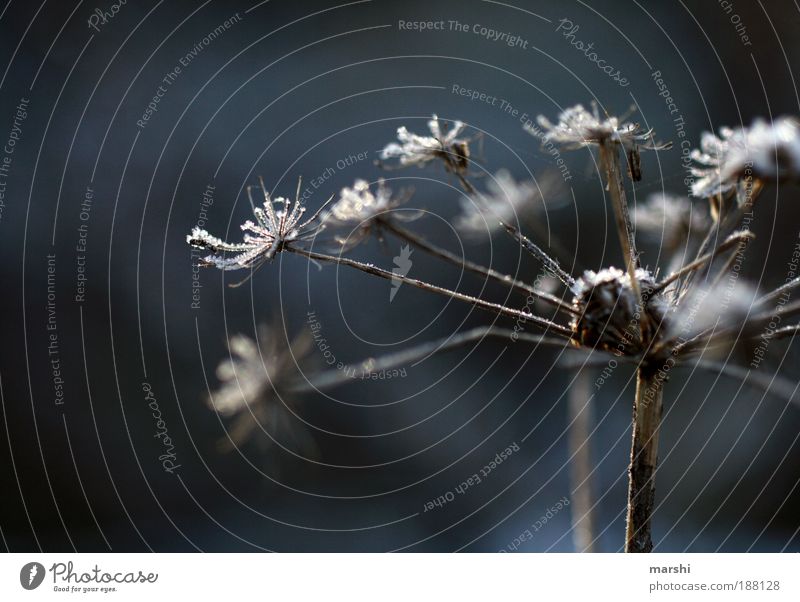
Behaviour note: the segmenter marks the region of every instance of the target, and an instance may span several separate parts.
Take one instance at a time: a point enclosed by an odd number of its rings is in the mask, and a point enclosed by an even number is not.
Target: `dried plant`
[[[701,138],[701,149],[693,151],[692,157],[699,165],[692,170],[697,179],[692,187],[693,195],[700,197],[711,197],[730,192],[751,171],[753,177],[763,181],[798,179],[800,175],[800,122],[791,117],[782,117],[771,123],[759,118],[748,128],[721,128],[719,137],[706,131]]]
[[[637,379],[633,411],[625,551],[646,553],[652,549],[651,521],[655,497],[655,477],[664,386],[671,369],[683,362],[742,378],[749,370],[708,360],[706,353],[762,337],[776,311],[785,317],[800,313],[800,304],[785,302],[792,290],[800,286],[799,277],[760,297],[753,288],[730,282],[734,261],[755,236],[742,226],[743,217],[767,180],[798,175],[800,139],[795,120],[783,119],[773,124],[757,121],[751,129],[723,130],[720,138],[705,134],[702,151],[693,155],[698,163],[695,196],[711,197],[709,206],[673,196],[655,196],[635,212],[637,227],[644,236],[660,235],[676,264],[662,277],[656,268],[642,267],[626,196],[626,173],[632,182],[641,179],[641,150],[666,150],[670,145],[655,143],[651,132],[612,116],[601,117],[596,105],[591,113],[579,105],[562,112],[555,124],[540,116],[544,142],[563,144],[567,148],[595,147],[613,211],[623,259],[622,269],[612,266],[575,275],[565,272],[558,260],[512,225],[508,209],[541,202],[539,191],[502,173],[488,194],[481,195],[471,181],[468,138],[460,137],[466,126],[457,120],[449,129],[435,116],[428,124],[432,136],[417,136],[400,127],[397,142],[386,146],[382,158],[398,158],[401,166],[426,166],[437,160],[476,202],[460,220],[469,229],[479,221],[505,232],[546,269],[571,302],[566,302],[553,292],[465,259],[405,229],[392,215],[399,202],[381,182],[373,194],[364,180],[342,191],[338,202],[322,216],[300,223],[303,207],[278,198],[274,204],[262,185],[266,205],[257,211],[258,226],[248,221],[242,228],[251,233],[242,245],[230,245],[197,230],[188,239],[190,243],[216,252],[206,262],[221,269],[250,268],[272,259],[278,251],[289,251],[319,262],[332,263],[441,295],[543,330],[543,335],[495,327],[475,329],[340,370],[314,373],[285,386],[294,393],[337,386],[349,380],[348,373],[378,371],[496,336],[537,344],[569,346],[635,367]],[[318,235],[325,228],[356,230],[356,241],[386,232],[433,257],[495,281],[535,301],[518,308],[466,294],[339,255],[330,255],[305,248],[301,241]],[[245,403],[236,403],[230,370],[224,369],[220,411],[252,406],[252,386],[242,392]],[[246,375],[255,358],[255,348],[235,339],[230,343],[244,362]],[[769,340],[795,335],[800,324],[769,330]],[[270,396],[276,389],[264,385],[263,372],[255,369],[261,395]],[[583,521],[581,539],[590,549],[589,520]],[[553,310],[549,318],[534,312],[545,304]],[[579,400],[571,399],[576,417],[582,407]],[[729,311],[713,310],[725,301]]]
[[[248,187],[247,191],[257,223],[247,219],[240,227],[245,233],[242,243],[228,243],[197,227],[186,238],[187,243],[196,248],[213,252],[203,259],[204,264],[213,266],[223,270],[235,270],[256,267],[265,261],[270,260],[288,244],[313,239],[325,226],[318,220],[322,208],[306,221],[301,221],[307,209],[300,204],[299,193],[302,184],[298,182],[298,192],[292,208],[292,201],[282,197],[272,199],[262,180],[259,185],[264,198],[263,207],[254,206],[252,196],[252,187]],[[224,254],[231,253],[231,257]]]
[[[322,217],[322,223],[343,231],[349,227],[351,231],[345,231],[344,236],[338,235],[334,238],[341,246],[343,252],[352,248],[372,235],[382,239],[382,228],[389,227],[390,223],[413,221],[423,216],[423,212],[409,209],[399,210],[410,197],[409,193],[394,196],[383,180],[379,180],[374,193],[370,190],[370,184],[364,180],[356,180],[352,188],[345,187],[341,191],[338,199]]]
[[[258,431],[268,436],[269,441],[280,435],[289,437],[293,446],[306,453],[314,448],[307,433],[297,427],[297,420],[291,420],[297,398],[293,390],[294,383],[300,376],[300,368],[311,349],[311,337],[306,333],[288,345],[275,334],[280,329],[261,325],[257,341],[239,333],[229,339],[230,358],[219,363],[216,373],[221,385],[218,390],[209,395],[208,404],[221,415],[233,420],[228,440],[223,442],[223,447],[228,448],[242,443]]]
[[[399,143],[391,143],[385,146],[381,153],[381,159],[398,158],[400,166],[421,166],[432,161],[441,160],[444,164],[448,171],[458,174],[466,173],[469,166],[469,141],[458,137],[465,127],[463,122],[457,120],[450,126],[446,123],[440,122],[437,116],[433,115],[432,119],[427,123],[431,136],[422,136],[411,133],[404,126],[397,129],[397,136]]]
[[[489,235],[501,229],[501,223],[515,223],[521,220],[527,223],[538,221],[547,208],[555,209],[563,205],[563,197],[559,198],[560,187],[558,177],[550,171],[538,183],[531,180],[517,182],[507,170],[501,169],[487,182],[487,193],[480,193],[461,199],[461,213],[454,219],[454,226],[467,236],[478,237]]]

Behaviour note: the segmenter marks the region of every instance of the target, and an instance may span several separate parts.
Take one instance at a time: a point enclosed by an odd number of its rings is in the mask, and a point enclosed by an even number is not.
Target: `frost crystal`
[[[451,127],[443,126],[435,114],[428,123],[431,136],[422,136],[411,133],[404,126],[397,129],[397,136],[399,143],[390,143],[381,151],[381,159],[398,158],[401,166],[423,165],[435,159],[442,159],[448,170],[458,173],[464,173],[468,167],[469,159],[469,148],[467,140],[458,138],[465,126],[462,121],[455,121]]]
[[[612,352],[618,355],[634,355],[644,352],[646,342],[661,334],[660,327],[668,312],[668,304],[659,294],[651,295],[656,282],[649,271],[637,269],[636,276],[644,302],[646,320],[640,321],[639,304],[628,273],[610,266],[597,272],[587,270],[575,283],[571,289],[574,294],[573,305],[580,312],[571,324],[576,341],[584,346]]]
[[[698,165],[691,170],[697,179],[692,186],[692,193],[699,197],[710,197],[731,191],[742,178],[748,175],[763,180],[775,180],[783,178],[800,178],[800,124],[796,118],[782,117],[770,123],[762,119],[756,119],[749,128],[721,128],[719,137],[707,131],[702,135],[700,149],[693,150],[691,157]]]
[[[262,181],[260,187],[264,197],[263,208],[253,205],[253,212],[257,222],[248,219],[240,227],[245,234],[241,243],[230,243],[214,236],[205,230],[195,227],[186,239],[188,244],[196,248],[208,250],[214,253],[202,258],[205,263],[223,270],[234,270],[254,267],[264,261],[271,260],[287,243],[312,239],[324,226],[320,223],[315,223],[322,208],[306,221],[301,221],[306,209],[299,201],[299,195],[294,202],[282,197],[272,200]],[[251,186],[247,190],[252,205]]]
[[[577,148],[610,141],[619,144],[628,151],[638,148],[656,150],[667,149],[669,145],[657,144],[653,142],[653,130],[642,131],[638,124],[630,123],[620,123],[616,116],[600,117],[597,106],[591,114],[580,104],[563,111],[559,116],[558,123],[554,124],[542,115],[537,117],[538,124],[546,131],[542,134],[530,125],[525,126],[526,131],[540,138],[545,142],[551,142],[563,144]]]

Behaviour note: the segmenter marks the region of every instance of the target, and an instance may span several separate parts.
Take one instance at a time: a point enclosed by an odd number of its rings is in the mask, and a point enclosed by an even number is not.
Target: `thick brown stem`
[[[629,482],[625,552],[652,552],[651,519],[654,507],[655,489],[655,475],[657,463],[659,430],[662,413],[662,382],[657,375],[657,371],[642,365],[638,371],[633,417],[633,432],[629,473]]]

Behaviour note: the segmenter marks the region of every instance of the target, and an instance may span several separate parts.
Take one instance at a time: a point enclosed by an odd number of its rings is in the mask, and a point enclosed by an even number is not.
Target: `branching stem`
[[[378,267],[345,257],[328,255],[287,245],[285,250],[322,262],[338,264],[354,268],[369,274],[390,280],[400,281],[414,287],[433,292],[464,302],[494,313],[509,316],[527,322],[531,322],[539,326],[557,333],[567,338],[571,338],[573,332],[569,328],[533,314],[501,305],[422,281],[388,271]]]
[[[539,290],[509,275],[503,274],[491,268],[483,266],[435,245],[400,226],[391,220],[384,219],[379,222],[383,227],[402,239],[431,255],[470,272],[482,275],[509,287],[531,295],[566,312],[577,315],[579,312],[569,304],[554,296]]]

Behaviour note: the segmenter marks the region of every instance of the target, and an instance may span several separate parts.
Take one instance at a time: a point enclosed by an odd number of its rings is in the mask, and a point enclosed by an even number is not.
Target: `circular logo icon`
[[[30,562],[23,566],[20,572],[20,582],[23,588],[27,590],[32,590],[40,586],[44,579],[45,575],[45,569],[43,565],[37,562]]]

